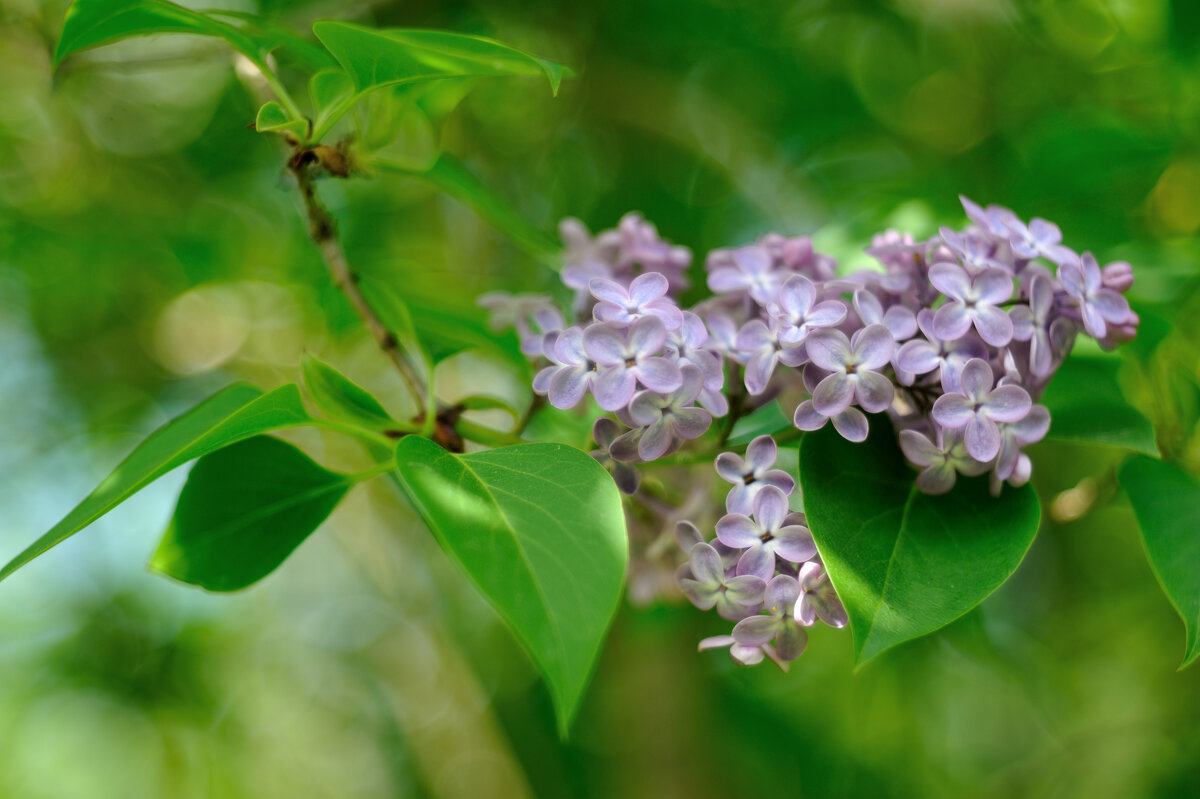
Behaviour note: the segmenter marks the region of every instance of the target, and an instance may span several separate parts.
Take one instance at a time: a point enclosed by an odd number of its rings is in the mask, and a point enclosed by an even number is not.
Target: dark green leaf
[[[462,456],[450,454],[428,440],[413,436],[401,440],[396,453],[400,477],[408,497],[445,547],[507,621],[545,677],[556,706],[561,734],[566,734],[621,596],[627,557],[627,542],[620,496],[611,478],[597,462],[579,450],[554,444],[526,444]]]
[[[741,418],[735,423],[728,442],[731,446],[740,446],[745,445],[760,435],[776,433],[793,427],[792,421],[783,411],[777,399],[772,401]]]
[[[1167,596],[1183,620],[1186,630],[1186,647],[1181,669],[1200,657],[1200,481],[1174,465],[1144,456],[1136,456],[1123,465],[1119,473],[1119,480],[1129,497],[1138,521],[1151,566]]]
[[[495,41],[479,37],[429,30],[389,29],[381,30],[335,21],[322,21],[314,24],[313,32],[353,78],[360,92],[384,86],[449,77],[477,77],[545,74],[553,91],[556,95],[563,76],[571,74],[566,67],[528,54]]]
[[[302,357],[302,368],[305,384],[317,405],[323,410],[333,416],[362,424],[370,428],[379,429],[389,427],[394,421],[382,406],[372,395],[329,365],[308,354]]]
[[[173,519],[151,562],[152,567],[172,577],[214,591],[234,591],[244,588],[270,574],[326,519],[354,482],[352,478],[324,469],[293,446],[270,436],[255,436],[202,457],[193,468],[179,498]]]
[[[867,441],[858,445],[845,441],[830,426],[803,437],[799,471],[808,523],[831,578],[849,614],[857,660],[861,664],[894,645],[939,629],[979,604],[1015,571],[1036,534],[1040,518],[1039,502],[1031,487],[1005,487],[1001,498],[990,496],[987,477],[961,478],[951,493],[935,497],[919,493],[914,486],[915,473],[905,462],[889,422],[875,418]]]
[[[1158,452],[1153,426],[1149,420],[1125,400],[1117,376],[1121,361],[1113,358],[1075,356],[1067,359],[1051,381],[1040,401],[1051,411],[1051,425],[1047,438],[1117,446],[1156,456]]]
[[[73,52],[135,36],[159,33],[188,33],[221,37],[257,63],[261,61],[265,50],[253,39],[253,35],[226,22],[163,0],[76,0],[68,10],[54,58],[55,66]]]
[[[0,570],[0,580],[91,523],[157,478],[186,462],[241,440],[275,429],[303,425],[311,421],[304,409],[297,385],[288,384],[266,394],[249,385],[237,384],[222,391],[155,431],[133,451],[99,487],[57,524]]]

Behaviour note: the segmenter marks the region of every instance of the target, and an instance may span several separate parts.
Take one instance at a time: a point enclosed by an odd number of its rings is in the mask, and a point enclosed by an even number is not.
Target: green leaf
[[[777,399],[772,401],[741,418],[735,423],[727,443],[733,446],[740,446],[745,445],[760,435],[776,433],[793,427],[793,422],[783,411]]]
[[[1122,466],[1119,472],[1119,482],[1128,494],[1140,527],[1150,564],[1166,595],[1183,620],[1186,631],[1186,647],[1181,669],[1195,661],[1200,654],[1200,481],[1174,465],[1144,456],[1135,456]]]
[[[503,410],[512,416],[514,420],[518,420],[521,415],[512,404],[507,401],[497,397],[486,395],[470,395],[458,401],[457,406],[465,410]]]
[[[255,126],[256,131],[262,133],[270,133],[289,134],[297,140],[302,141],[308,136],[309,124],[307,120],[292,118],[280,104],[274,101],[269,101],[260,108],[256,117]]]
[[[949,494],[933,497],[915,490],[915,473],[906,463],[889,422],[876,417],[866,442],[857,445],[844,440],[830,427],[805,435],[801,445],[799,473],[808,523],[832,581],[848,612],[859,665],[898,643],[935,631],[977,606],[1015,571],[1033,540],[1039,524],[1040,506],[1032,487],[1005,487],[1000,498],[990,497],[987,477],[962,478]]]
[[[477,77],[545,74],[555,95],[563,77],[572,74],[566,67],[531,55],[486,38],[429,30],[393,29],[379,30],[337,21],[320,21],[313,25],[313,32],[352,77],[361,92],[379,87],[449,77]]]
[[[1113,358],[1075,356],[1067,359],[1054,376],[1040,401],[1050,410],[1052,420],[1047,439],[1093,443],[1121,447],[1142,453],[1157,456],[1158,452],[1153,426],[1149,420],[1125,400],[1118,379],[1120,360]]]
[[[157,430],[144,441],[82,502],[57,524],[0,570],[1,581],[27,563],[90,524],[157,478],[186,462],[242,440],[270,430],[307,424],[311,421],[303,406],[298,387],[290,383],[265,394],[250,385],[236,384],[220,392]]]
[[[426,439],[413,436],[403,439],[396,450],[400,481],[410,500],[443,545],[502,615],[544,675],[554,699],[561,734],[566,735],[622,593],[627,557],[627,542],[620,496],[611,478],[597,462],[579,450],[554,444],[525,444],[463,456],[452,455]]]
[[[309,93],[316,115],[314,126],[318,128],[322,127],[329,115],[341,103],[352,97],[355,92],[353,81],[343,69],[331,68],[316,72],[309,81]]]
[[[382,406],[372,395],[331,366],[312,356],[305,354],[301,363],[305,384],[317,405],[332,416],[356,422],[372,429],[382,429],[390,426],[395,422]]]
[[[427,170],[417,170],[383,157],[371,158],[371,165],[387,171],[425,180],[474,210],[482,219],[507,236],[526,253],[554,271],[560,271],[562,267],[561,250],[557,242],[532,225],[514,210],[511,202],[497,195],[477,178],[463,165],[448,154],[442,154],[435,164]]]
[[[55,67],[71,53],[135,36],[162,33],[188,33],[221,37],[256,63],[261,63],[265,51],[276,45],[275,41],[256,42],[252,32],[244,31],[228,23],[164,0],[75,0],[67,12],[54,58]]]
[[[354,483],[353,478],[323,469],[294,446],[270,436],[255,436],[202,457],[191,470],[181,494],[171,523],[151,562],[152,567],[176,579],[214,591],[233,591],[243,589],[272,572],[324,521]]]

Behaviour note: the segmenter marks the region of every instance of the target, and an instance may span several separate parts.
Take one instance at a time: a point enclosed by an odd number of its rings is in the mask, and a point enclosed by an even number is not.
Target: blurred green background
[[[0,797],[631,797],[788,796],[1189,797],[1200,795],[1200,667],[1177,673],[1184,631],[1148,568],[1130,509],[1111,477],[1120,451],[1039,444],[1034,469],[1047,520],[1019,573],[978,610],[940,633],[896,649],[853,674],[849,635],[821,628],[792,672],[736,669],[722,653],[695,654],[697,639],[728,629],[718,618],[666,601],[622,610],[569,743],[557,742],[548,694],[511,638],[386,483],[359,490],[280,571],[242,595],[211,596],[144,571],[184,475],[173,474],[0,586]],[[853,265],[873,232],[894,224],[921,236],[964,223],[958,193],[1058,222],[1070,247],[1134,263],[1143,334],[1127,351],[1122,374],[1129,397],[1154,419],[1163,452],[1200,471],[1200,241],[1200,4],[1189,0],[892,0],[528,2],[246,2],[219,5],[272,15],[300,30],[327,17],[486,34],[572,66],[581,74],[553,100],[540,80],[483,82],[440,128],[438,142],[547,233],[566,214],[603,228],[635,209],[699,253],[771,231],[814,234],[820,246]],[[64,1],[0,0],[0,559],[6,560],[75,504],[150,428],[238,377],[269,385],[297,379],[300,352],[321,354],[404,411],[402,390],[327,279],[306,235],[278,144],[247,129],[257,107],[227,50],[211,39],[144,39],[80,55],[52,76],[49,59],[66,5]],[[321,185],[353,260],[363,272],[404,280],[410,295],[467,309],[484,289],[544,290],[552,277],[462,206],[416,180],[383,176]],[[332,467],[355,456],[334,439],[298,437]],[[451,388],[478,364],[449,363],[444,380]]]

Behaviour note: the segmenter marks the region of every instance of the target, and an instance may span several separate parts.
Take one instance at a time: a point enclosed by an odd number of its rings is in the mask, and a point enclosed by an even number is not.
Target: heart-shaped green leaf
[[[799,472],[808,522],[821,556],[849,616],[859,665],[898,643],[935,631],[975,607],[1014,573],[1033,540],[1040,522],[1040,506],[1032,487],[1005,487],[999,499],[990,496],[987,477],[961,478],[950,493],[933,497],[916,491],[914,477],[897,444],[894,431],[886,419],[875,418],[868,439],[860,445],[846,441],[830,426],[806,435],[801,443]]]
[[[1144,456],[1137,456],[1124,463],[1119,472],[1119,480],[1129,497],[1136,515],[1151,566],[1167,596],[1183,620],[1186,631],[1186,647],[1181,669],[1200,657],[1200,481],[1175,465]]]
[[[565,737],[621,596],[627,558],[627,542],[620,495],[608,473],[588,455],[570,447],[551,444],[525,444],[461,456],[450,454],[426,439],[413,436],[401,440],[396,452],[400,481],[411,502],[452,557],[456,559],[513,630],[547,680],[557,711],[560,731]]]
[[[728,443],[733,446],[740,446],[745,445],[760,435],[770,435],[793,427],[792,420],[783,411],[778,400],[773,400],[736,421],[731,432]]]
[[[331,366],[306,353],[301,362],[305,384],[317,405],[332,416],[352,421],[373,429],[384,429],[395,422],[378,401],[372,395]]]
[[[1117,375],[1121,362],[1115,358],[1073,356],[1064,362],[1045,391],[1040,401],[1050,410],[1052,422],[1046,438],[1122,447],[1146,454],[1157,456],[1158,452],[1154,430],[1150,420],[1129,404],[1122,393]]]
[[[278,102],[269,101],[260,108],[256,117],[255,126],[256,131],[262,133],[277,133],[287,135],[297,141],[303,141],[307,137],[309,129],[308,120],[292,118]]]
[[[270,436],[257,436],[229,446],[200,458],[189,474],[169,528],[152,560],[152,567],[172,577],[216,592],[241,590],[271,573],[323,522],[354,483],[354,478],[325,470],[292,445]]]
[[[93,522],[154,480],[182,464],[233,443],[271,430],[307,424],[311,421],[303,406],[298,387],[290,383],[265,394],[252,386],[236,383],[158,429],[145,440],[82,502],[57,524],[0,570],[0,581],[30,561]]]
[[[545,74],[555,95],[563,78],[572,73],[565,67],[486,38],[429,30],[391,29],[379,30],[337,21],[320,21],[313,25],[313,32],[352,77],[360,91],[398,84],[449,77],[477,77]]]

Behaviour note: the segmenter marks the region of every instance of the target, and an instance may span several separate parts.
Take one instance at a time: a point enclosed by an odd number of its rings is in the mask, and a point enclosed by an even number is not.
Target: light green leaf
[[[503,410],[512,416],[515,421],[522,416],[511,403],[500,398],[487,395],[471,395],[458,401],[457,406],[465,410]]]
[[[379,30],[337,21],[320,21],[313,25],[313,32],[352,77],[361,92],[384,86],[449,77],[477,77],[545,74],[555,95],[563,77],[572,74],[566,67],[531,55],[486,38],[429,30],[391,29]]]
[[[1181,669],[1195,661],[1200,654],[1200,481],[1175,465],[1144,456],[1136,456],[1123,465],[1119,472],[1119,482],[1128,494],[1139,524],[1150,564],[1164,591],[1184,622],[1186,633],[1186,647]]]
[[[344,70],[337,68],[328,68],[315,73],[309,81],[309,94],[316,114],[315,127],[322,127],[331,112],[341,103],[352,97],[355,92],[353,81]]]
[[[525,444],[462,456],[452,455],[426,439],[410,436],[401,441],[396,452],[400,481],[410,500],[446,549],[502,615],[544,675],[555,703],[561,734],[566,735],[622,594],[627,558],[627,542],[620,496],[611,478],[597,462],[579,450],[554,444]]]
[[[372,395],[331,366],[313,356],[305,354],[301,363],[305,384],[317,405],[332,416],[361,424],[373,429],[382,429],[390,426],[395,422],[382,406]]]
[[[1047,387],[1041,401],[1051,412],[1051,426],[1046,439],[1100,444],[1121,447],[1153,456],[1159,455],[1152,423],[1125,399],[1118,380],[1119,360],[1114,358],[1075,356],[1066,360]]]
[[[867,441],[857,445],[842,439],[831,426],[806,435],[801,443],[799,472],[807,519],[822,558],[849,615],[857,661],[860,665],[892,646],[937,630],[975,607],[1013,574],[1033,540],[1040,520],[1040,506],[1032,487],[1005,487],[1001,498],[990,497],[987,477],[962,478],[949,494],[933,497],[915,490],[915,473],[906,463],[889,422],[875,417]]]
[[[270,100],[260,108],[256,117],[255,126],[256,131],[262,133],[269,133],[289,134],[297,140],[302,141],[307,137],[309,130],[308,120],[292,118],[279,103]]]
[[[396,106],[391,114],[387,130],[373,132],[377,139],[383,142],[372,156],[395,164],[400,168],[423,172],[433,167],[441,154],[438,137],[429,118],[418,104],[395,98],[390,92],[379,95]]]
[[[793,422],[783,411],[777,399],[772,401],[737,420],[731,432],[728,444],[735,446],[746,445],[755,438],[763,434],[771,435],[781,431],[793,428]]]
[[[241,440],[275,429],[303,425],[311,421],[303,406],[298,387],[291,383],[265,394],[250,385],[237,384],[222,391],[160,428],[139,445],[90,495],[57,524],[0,570],[0,580],[75,533],[87,526],[157,478],[186,462]]]
[[[369,164],[383,170],[425,180],[472,209],[485,221],[507,236],[526,253],[554,271],[560,271],[562,267],[561,249],[555,240],[533,226],[515,211],[511,202],[497,195],[479,180],[463,165],[448,154],[442,154],[435,164],[427,170],[416,170],[383,157],[372,158]]]
[[[255,436],[201,457],[189,474],[170,525],[151,562],[152,567],[176,579],[214,591],[237,591],[270,574],[324,521],[353,484],[355,479],[324,469],[292,445],[270,436]]]
[[[67,12],[54,59],[55,66],[73,52],[135,36],[159,33],[189,33],[223,38],[237,50],[259,64],[265,52],[278,43],[273,41],[258,43],[251,32],[244,31],[229,23],[164,0],[75,0]]]

